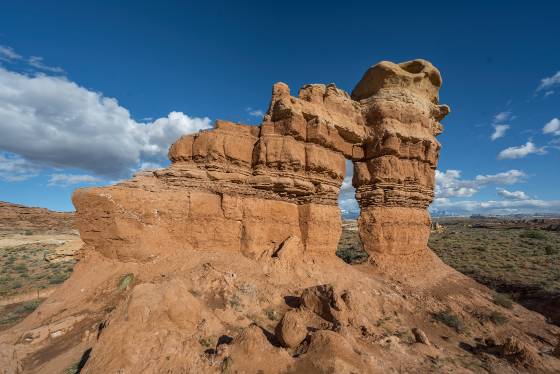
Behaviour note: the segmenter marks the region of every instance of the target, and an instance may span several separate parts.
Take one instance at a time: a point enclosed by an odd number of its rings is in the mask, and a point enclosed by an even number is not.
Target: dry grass
[[[62,283],[70,276],[75,262],[71,261],[54,263],[50,263],[44,260],[46,254],[53,252],[57,245],[35,244],[27,244],[19,246],[0,249],[0,298],[29,292],[46,288],[50,286]]]
[[[517,285],[550,292],[560,292],[560,234],[555,232],[549,232],[533,229],[515,229],[473,228],[466,225],[451,225],[446,227],[443,233],[433,233],[430,238],[429,245],[447,264],[485,284],[499,288],[506,285]]]
[[[7,306],[0,307],[0,331],[8,328],[14,325],[20,321],[36,309],[41,303],[44,299],[35,299],[20,303],[7,305]]]
[[[466,219],[446,224],[443,232],[431,234],[429,245],[442,260],[452,267],[497,291],[492,301],[496,304],[508,309],[512,307],[512,299],[548,317],[555,323],[560,323],[560,232],[541,230],[530,225],[513,227],[506,222],[501,225],[490,225],[478,224]]]

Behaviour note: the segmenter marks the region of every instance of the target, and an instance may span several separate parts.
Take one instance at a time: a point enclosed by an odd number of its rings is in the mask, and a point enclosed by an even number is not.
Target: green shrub
[[[32,312],[41,304],[41,300],[35,299],[37,300],[33,300],[29,301],[23,303],[15,309],[16,313],[21,314],[25,313],[27,314]]]
[[[14,289],[18,289],[22,287],[22,283],[18,281],[15,282],[11,284],[13,290]]]
[[[526,238],[540,240],[544,240],[548,238],[548,237],[544,232],[537,230],[524,230],[519,236],[522,238]]]
[[[336,251],[336,255],[344,261],[349,264],[357,264],[362,263],[367,260],[368,256],[367,252],[362,250],[353,247],[349,248],[340,249]]]
[[[14,266],[14,270],[19,273],[26,272],[29,270],[25,264],[18,264]]]
[[[545,254],[548,255],[553,255],[558,254],[558,250],[552,246],[551,245],[547,245],[545,248]]]
[[[63,371],[63,374],[77,374],[79,373],[81,369],[80,366],[80,362],[77,362],[68,367]]]
[[[60,284],[64,282],[67,278],[65,275],[60,275],[62,274],[55,273],[49,277],[48,283],[51,284]]]
[[[123,291],[127,289],[129,285],[133,282],[134,278],[134,274],[130,273],[127,273],[120,278],[118,282],[118,287],[119,291]]]
[[[492,300],[494,304],[503,307],[507,309],[512,309],[513,307],[513,302],[510,297],[509,295],[499,293],[495,293]]]
[[[274,321],[279,320],[279,316],[277,312],[274,310],[270,308],[269,308],[265,310],[265,313],[268,319],[272,321]]]
[[[438,312],[433,314],[435,320],[444,324],[454,329],[459,333],[464,332],[464,326],[462,322],[457,315],[450,310]]]
[[[33,231],[29,230],[27,230],[23,233],[27,236],[33,235]]]
[[[224,358],[220,366],[221,373],[228,373],[233,363],[233,360],[228,356]]]

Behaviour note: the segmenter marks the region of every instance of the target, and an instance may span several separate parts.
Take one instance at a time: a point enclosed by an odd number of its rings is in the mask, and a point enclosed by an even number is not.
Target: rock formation
[[[284,83],[274,84],[270,106],[259,127],[217,121],[214,129],[181,137],[168,151],[172,164],[163,170],[141,172],[131,180],[110,187],[79,189],[73,196],[81,236],[86,245],[71,277],[25,320],[0,335],[0,374],[25,373],[284,373],[493,372],[507,373],[560,371],[560,360],[552,356],[560,329],[547,323],[543,317],[516,305],[510,310],[493,303],[492,292],[440,262],[426,246],[431,223],[426,209],[433,197],[434,174],[440,146],[435,137],[442,129],[439,122],[450,110],[438,104],[439,72],[427,61],[419,60],[400,64],[382,62],[369,69],[350,95],[332,85],[305,85],[295,98]],[[371,261],[351,266],[334,256],[342,227],[337,201],[347,159],[353,161],[355,193],[361,208],[359,231]]]
[[[304,252],[334,256],[341,231],[340,213],[336,202],[345,173],[345,159],[353,160],[355,172],[353,182],[361,209],[359,222],[360,232],[366,250],[377,255],[378,262],[385,256],[405,255],[425,251],[428,239],[430,219],[426,209],[433,197],[434,174],[440,147],[434,137],[443,130],[439,122],[449,111],[448,107],[438,105],[438,91],[442,81],[438,70],[424,59],[398,64],[383,61],[369,69],[350,95],[333,85],[314,84],[302,86],[297,97],[291,96],[288,86],[280,82],[274,85],[269,108],[260,126],[250,126],[217,120],[214,129],[182,137],[171,146],[168,156],[173,163],[168,168],[138,175],[133,180],[110,187],[77,190],[74,196],[82,239],[107,257],[122,259],[149,260],[171,247],[192,249],[238,251],[251,258],[270,256],[279,249],[287,238],[294,236],[300,238]]]

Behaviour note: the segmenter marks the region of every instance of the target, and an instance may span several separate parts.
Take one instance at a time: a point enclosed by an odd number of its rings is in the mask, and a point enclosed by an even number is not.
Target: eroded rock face
[[[282,83],[274,84],[270,106],[259,127],[217,121],[214,129],[182,137],[170,147],[169,156],[172,163],[168,168],[139,174],[133,180],[108,187],[77,190],[73,198],[78,214],[78,222],[83,240],[106,256],[123,260],[149,260],[162,254],[170,248],[183,249],[238,251],[251,258],[273,255],[289,237],[298,237],[305,253],[334,256],[341,231],[340,213],[336,201],[345,173],[345,159],[354,161],[354,184],[362,211],[359,222],[360,232],[366,251],[381,255],[398,256],[425,250],[428,238],[430,219],[426,209],[433,199],[434,173],[440,148],[435,136],[443,130],[439,121],[449,112],[448,106],[438,106],[438,91],[442,81],[438,70],[424,59],[398,64],[382,62],[370,68],[350,95],[333,85],[314,84],[302,86],[297,97],[291,96],[288,86]]]

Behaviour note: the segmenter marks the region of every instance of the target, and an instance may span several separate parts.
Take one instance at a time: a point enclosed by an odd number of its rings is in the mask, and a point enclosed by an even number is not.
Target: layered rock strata
[[[439,121],[449,113],[449,106],[438,104],[438,92],[442,82],[439,71],[427,61],[415,60],[397,65],[389,62],[382,62],[369,69],[352,92],[352,98],[359,102],[366,127],[371,131],[364,145],[364,157],[355,163],[353,183],[356,189],[356,196],[361,208],[358,224],[365,250],[379,257],[409,255],[425,251],[429,235],[430,219],[427,208],[434,198],[435,172],[441,146],[436,137],[444,130]]]
[[[297,97],[292,96],[287,85],[279,82],[273,86],[271,104],[260,126],[253,126],[217,121],[213,129],[182,137],[171,146],[168,156],[172,163],[168,168],[139,174],[132,180],[109,187],[78,190],[73,196],[82,238],[106,256],[126,260],[148,260],[165,252],[167,248],[238,251],[252,258],[271,256],[279,250],[286,239],[298,236],[305,253],[334,255],[341,231],[340,214],[336,201],[345,173],[345,159],[354,162],[354,184],[362,211],[359,223],[364,246],[369,252],[399,254],[426,248],[430,220],[426,209],[433,197],[434,174],[440,147],[434,137],[443,129],[439,122],[448,112],[448,107],[438,105],[438,90],[441,84],[439,72],[428,61],[416,60],[398,65],[384,61],[369,69],[350,95],[333,85],[314,84],[302,86]]]

